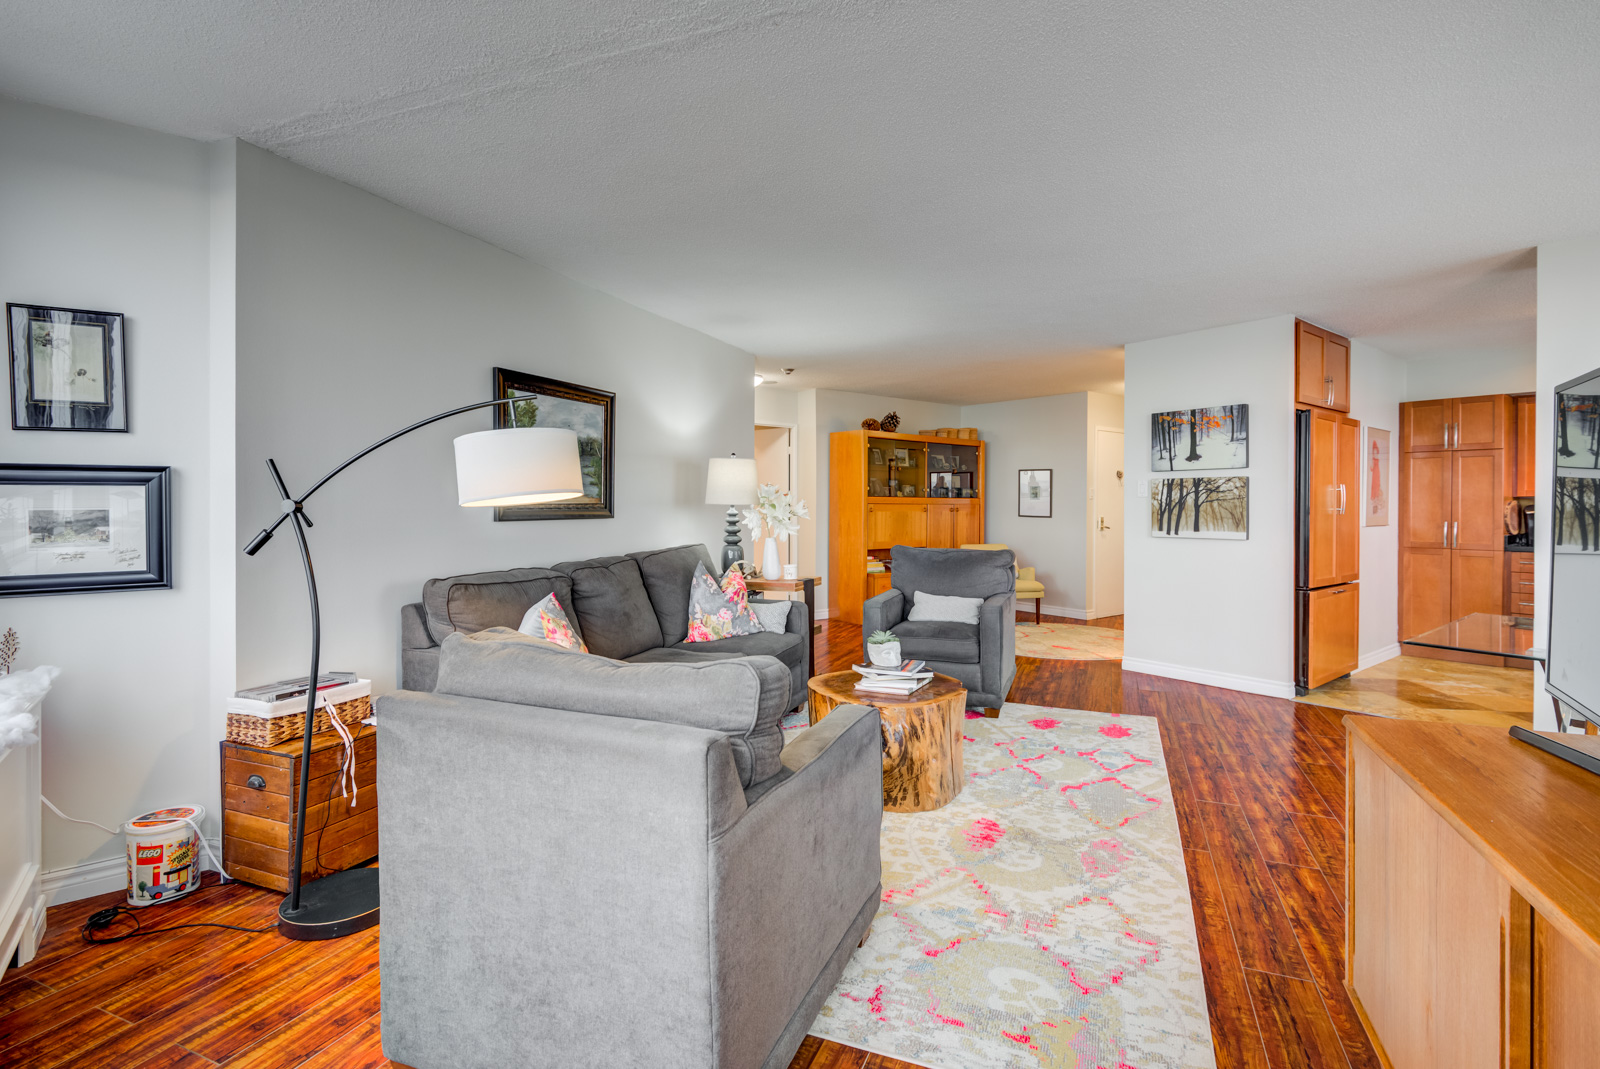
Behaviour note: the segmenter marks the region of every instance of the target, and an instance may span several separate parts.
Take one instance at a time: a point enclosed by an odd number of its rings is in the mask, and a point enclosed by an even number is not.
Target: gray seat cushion
[[[436,644],[453,632],[473,633],[495,627],[517,628],[528,609],[548,594],[554,593],[581,634],[582,626],[571,614],[574,593],[571,579],[561,571],[544,568],[524,568],[482,572],[429,580],[424,587],[423,600],[427,629]]]
[[[768,657],[700,658],[696,663],[670,664],[627,663],[555,647],[501,627],[470,636],[458,633],[447,636],[441,651],[436,692],[551,709],[678,724],[720,732],[728,736],[742,787],[748,787],[780,772],[783,738],[779,722],[789,707],[790,670]]]
[[[555,569],[571,578],[573,612],[568,615],[578,626],[590,651],[600,656],[622,660],[648,649],[664,645],[661,628],[643,582],[638,562],[629,557],[613,556],[558,564]]]
[[[699,655],[714,654],[729,654],[739,656],[772,656],[791,669],[801,664],[805,653],[804,636],[786,632],[761,632],[753,634],[734,636],[722,639],[704,642],[681,642],[670,648]]]
[[[907,621],[894,625],[893,632],[900,642],[903,658],[975,664],[979,662],[980,652],[978,625],[945,621]]]
[[[683,641],[687,633],[690,586],[697,565],[703,564],[714,577],[718,571],[707,548],[699,543],[659,550],[631,553],[627,556],[636,561],[662,633],[662,645],[671,646]]]

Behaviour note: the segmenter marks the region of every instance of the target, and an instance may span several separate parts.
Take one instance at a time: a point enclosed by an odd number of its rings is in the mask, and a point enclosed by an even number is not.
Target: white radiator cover
[[[19,966],[34,958],[44,932],[46,903],[41,884],[41,741],[31,745],[0,750],[0,978],[11,965],[14,953]],[[34,702],[29,711],[42,718],[42,702]]]

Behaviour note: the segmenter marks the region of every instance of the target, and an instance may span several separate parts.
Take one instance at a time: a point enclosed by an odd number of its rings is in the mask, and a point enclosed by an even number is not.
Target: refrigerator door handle
[[[1339,484],[1340,498],[1340,502],[1338,510],[1339,514],[1345,515],[1347,506],[1347,491],[1346,484]]]
[[[1459,543],[1459,522],[1452,522],[1452,535],[1451,544],[1452,548],[1457,548]]]
[[[1445,548],[1449,548],[1449,521],[1444,521],[1442,529],[1441,540],[1442,544]]]

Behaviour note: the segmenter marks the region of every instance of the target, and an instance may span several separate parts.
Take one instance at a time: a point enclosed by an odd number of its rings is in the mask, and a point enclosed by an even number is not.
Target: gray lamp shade
[[[711,459],[709,465],[705,502],[709,504],[735,506],[755,503],[757,492],[757,473],[756,462],[753,458],[720,457]]]
[[[472,507],[528,505],[576,498],[584,495],[576,433],[568,429],[531,427],[494,429],[460,436],[454,440],[459,505]]]

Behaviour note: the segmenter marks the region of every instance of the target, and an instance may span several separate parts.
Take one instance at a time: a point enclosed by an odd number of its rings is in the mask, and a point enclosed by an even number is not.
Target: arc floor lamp
[[[292,521],[307,584],[311,617],[311,650],[295,834],[288,895],[279,908],[278,931],[287,938],[305,940],[337,938],[368,928],[379,920],[379,876],[377,868],[348,869],[301,885],[313,731],[318,694],[315,682],[319,675],[321,634],[318,592],[305,530],[314,525],[303,509],[305,502],[343,470],[385,445],[423,427],[458,414],[513,402],[514,398],[503,398],[450,409],[419,421],[386,436],[337,465],[298,497],[290,494],[274,460],[266,462],[282,503],[282,514],[250,541],[243,552],[254,557],[285,521]],[[467,507],[512,506],[566,500],[584,495],[576,434],[569,429],[512,427],[466,434],[454,440],[459,505]]]

